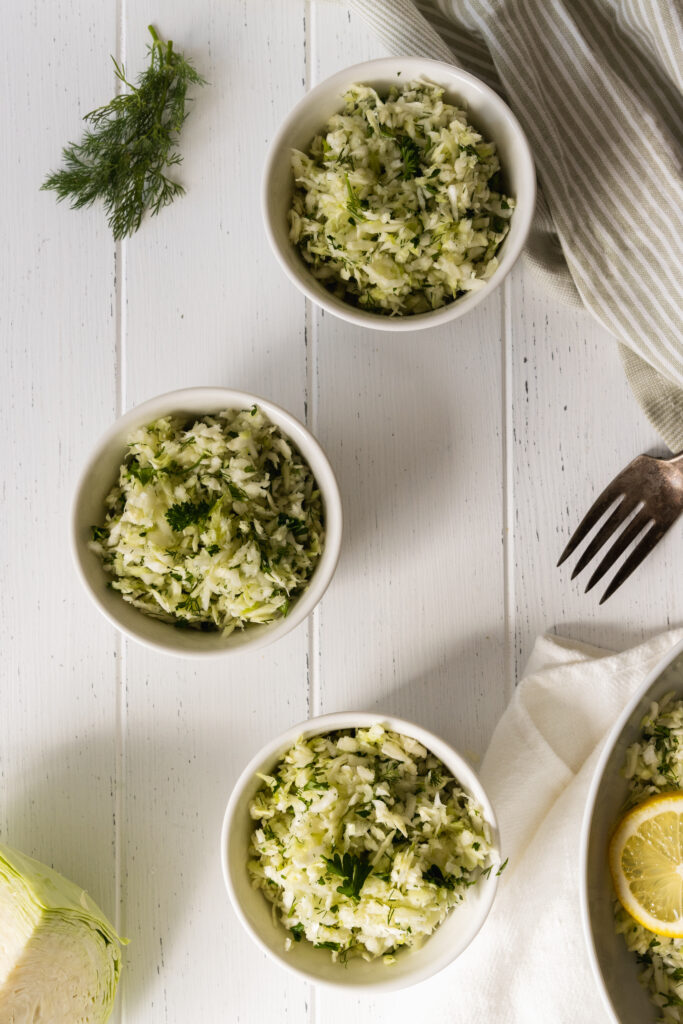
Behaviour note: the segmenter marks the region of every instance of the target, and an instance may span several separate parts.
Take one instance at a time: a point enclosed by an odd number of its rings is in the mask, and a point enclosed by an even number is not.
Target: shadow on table
[[[548,633],[604,648],[607,654],[611,652],[620,652],[639,645],[667,630],[680,627],[683,623],[676,621],[662,624],[656,627],[640,628],[616,618],[610,619],[602,615],[599,620],[587,617],[585,621],[558,622],[548,627]]]
[[[390,692],[361,706],[360,710],[385,712],[415,722],[443,738],[477,767],[480,763],[496,724],[509,700],[511,689],[506,677],[505,648],[499,629],[473,635],[449,647],[445,656],[431,663],[425,660],[425,667],[419,674],[399,684]],[[459,713],[459,705],[468,710],[466,715]]]
[[[435,331],[393,335],[363,331],[325,316],[313,377],[318,393],[307,396],[309,418],[315,402],[314,432],[329,457],[340,485],[345,517],[344,557],[364,551],[380,527],[383,535],[403,539],[411,536],[424,513],[449,513],[482,489],[481,452],[499,451],[502,444],[496,425],[500,416],[500,398],[496,364],[499,343],[491,326],[494,311],[482,314],[475,310],[467,335],[456,334],[452,326]],[[292,376],[290,347],[273,339],[268,359],[268,379],[282,381],[282,391],[271,390],[267,397],[287,407]],[[253,367],[245,369],[232,386],[251,387],[260,394],[262,371],[255,352]],[[481,340],[488,332],[492,337],[482,371]],[[499,482],[490,478],[492,500],[497,500]]]
[[[42,779],[12,793],[4,816],[2,840],[49,864],[86,889],[111,921],[115,921],[116,860],[120,860],[120,933],[131,942],[124,950],[123,986],[127,1011],[134,1017],[137,1004],[150,1005],[149,988],[158,992],[164,985],[164,970],[180,934],[189,945],[197,928],[212,928],[211,942],[220,942],[229,914],[217,851],[223,812],[236,771],[229,761],[230,738],[224,728],[202,737],[201,747],[193,736],[131,733],[126,738],[126,773],[121,790],[125,798],[116,804],[116,754],[113,734],[104,733],[42,751],[34,763],[25,766],[24,779]]]

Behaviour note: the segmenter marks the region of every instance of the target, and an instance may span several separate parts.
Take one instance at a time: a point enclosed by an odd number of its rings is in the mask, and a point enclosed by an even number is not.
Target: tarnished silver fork
[[[600,600],[600,605],[614,593],[640,564],[683,512],[683,452],[667,460],[640,455],[624,468],[601,493],[575,531],[556,564],[561,565],[576,549],[615,502],[619,502],[583,552],[572,573],[572,579],[578,575],[625,521],[635,512],[623,530],[617,536],[588,581],[585,591],[591,590],[633,542],[641,538],[614,576]]]

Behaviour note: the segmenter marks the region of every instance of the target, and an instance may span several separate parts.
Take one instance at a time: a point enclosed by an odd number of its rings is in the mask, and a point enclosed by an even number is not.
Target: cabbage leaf
[[[0,843],[0,1021],[12,1024],[103,1024],[111,1015],[121,966],[121,941],[109,921],[85,891],[47,866]]]

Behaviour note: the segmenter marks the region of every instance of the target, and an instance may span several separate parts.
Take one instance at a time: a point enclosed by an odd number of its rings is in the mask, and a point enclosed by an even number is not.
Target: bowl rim
[[[530,231],[536,203],[536,170],[530,145],[518,118],[500,95],[478,77],[447,62],[415,55],[388,57],[366,61],[344,68],[319,82],[302,97],[290,111],[269,144],[261,185],[262,218],[270,246],[279,264],[291,282],[311,301],[329,313],[356,325],[380,331],[411,331],[440,326],[459,318],[473,309],[504,281],[522,252]],[[270,209],[271,181],[276,166],[278,153],[301,115],[320,92],[336,85],[348,85],[353,81],[371,81],[392,73],[397,67],[411,61],[418,62],[425,70],[425,77],[438,73],[474,87],[506,118],[517,138],[517,160],[523,185],[524,206],[515,212],[518,233],[513,246],[505,248],[500,264],[484,287],[438,309],[415,315],[390,317],[363,311],[315,287],[315,280],[302,264],[301,272],[296,272],[285,258],[271,222]]]
[[[378,724],[415,739],[446,764],[463,787],[481,806],[491,830],[493,846],[499,857],[501,853],[500,832],[496,814],[486,791],[477,774],[466,758],[445,740],[420,725],[378,710],[374,712],[362,711],[342,711],[317,716],[295,724],[266,743],[257,751],[237,777],[230,793],[223,819],[220,840],[220,856],[223,879],[235,914],[249,936],[268,957],[290,972],[310,983],[330,989],[348,992],[355,989],[372,992],[400,990],[426,980],[446,968],[471,945],[487,919],[495,898],[499,882],[497,874],[492,871],[488,877],[486,895],[481,901],[476,925],[467,945],[454,956],[443,955],[440,959],[412,973],[405,973],[399,977],[388,976],[378,981],[339,981],[317,977],[293,963],[284,950],[276,951],[269,946],[250,922],[243,909],[233,877],[233,866],[228,855],[230,831],[246,791],[253,785],[255,773],[277,759],[301,736],[309,737],[347,728],[367,727]]]
[[[287,410],[273,402],[254,393],[221,386],[195,386],[165,392],[139,403],[115,419],[97,440],[79,474],[74,490],[69,513],[69,544],[76,573],[89,597],[103,616],[122,634],[146,647],[175,657],[207,659],[224,657],[261,649],[277,641],[305,621],[320,601],[332,580],[340,556],[343,528],[343,512],[339,488],[335,473],[323,448],[308,428]],[[325,483],[315,476],[324,500],[325,518],[325,547],[310,582],[287,617],[265,625],[240,645],[195,650],[184,648],[171,636],[168,642],[142,635],[121,620],[102,602],[89,581],[84,562],[87,552],[87,545],[82,536],[82,525],[79,521],[79,511],[92,471],[107,448],[125,431],[178,409],[186,402],[196,404],[201,397],[207,401],[206,415],[220,408],[259,406],[296,445],[310,464],[309,451],[314,452],[325,473]]]
[[[583,931],[589,959],[604,1005],[614,1024],[621,1024],[614,1007],[601,970],[591,924],[588,890],[589,882],[588,873],[589,869],[588,856],[592,822],[598,794],[608,762],[614,748],[635,710],[647,692],[672,663],[683,653],[683,638],[656,663],[632,696],[609,731],[591,779],[581,826],[579,871],[580,885],[580,908]]]

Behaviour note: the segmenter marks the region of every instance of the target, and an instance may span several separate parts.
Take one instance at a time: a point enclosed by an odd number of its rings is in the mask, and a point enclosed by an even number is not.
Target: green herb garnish
[[[417,176],[420,167],[421,153],[420,147],[408,135],[399,135],[396,140],[399,146],[403,165],[402,176],[403,180],[408,180]]]
[[[124,68],[113,58],[116,79],[129,90],[118,95],[107,104],[88,113],[84,118],[88,126],[80,143],[67,145],[62,152],[64,167],[48,176],[41,188],[55,191],[59,201],[69,198],[73,209],[87,207],[102,199],[115,240],[132,235],[139,227],[144,214],[149,210],[153,216],[185,191],[183,186],[166,175],[167,168],[180,163],[182,158],[177,148],[177,140],[186,116],[186,94],[189,85],[202,85],[206,82],[182,54],[174,51],[172,41],[162,42],[153,27],[149,26],[153,42],[148,46],[150,64],[133,85],[126,79]]]
[[[198,616],[202,614],[202,610],[198,598],[189,596],[183,601],[178,604],[178,610],[183,610],[192,615]]]
[[[205,519],[211,509],[211,505],[206,501],[201,501],[196,504],[190,501],[181,503],[173,504],[164,515],[173,531],[180,532],[190,525],[198,523]]]
[[[346,852],[341,856],[337,853],[331,858],[323,857],[330,874],[338,876],[344,879],[343,885],[337,887],[336,891],[356,901],[360,900],[360,893],[367,878],[372,871],[372,866],[369,861],[369,853],[364,852],[357,856]]]
[[[307,532],[308,528],[304,520],[293,517],[283,513],[278,514],[278,525],[286,525],[291,531],[295,537]]]
[[[246,493],[241,489],[229,481],[226,481],[227,486],[231,496],[233,500],[246,501],[247,497]]]
[[[454,881],[451,875],[444,875],[438,865],[432,864],[427,871],[423,872],[423,879],[432,883],[441,888],[444,888],[450,891],[454,890]]]
[[[139,480],[141,484],[146,485],[155,475],[155,471],[153,467],[141,467],[136,457],[128,464],[127,469],[129,475]]]
[[[348,211],[357,219],[363,221],[367,219],[363,214],[360,200],[349,180],[348,175],[345,175],[345,179],[348,197],[347,206]]]

